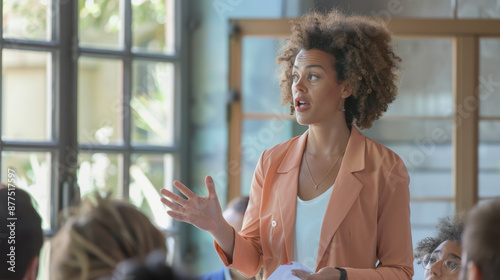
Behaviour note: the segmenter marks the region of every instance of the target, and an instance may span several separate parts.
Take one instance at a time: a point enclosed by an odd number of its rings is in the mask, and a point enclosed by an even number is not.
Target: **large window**
[[[57,215],[62,208],[79,201],[81,197],[97,192],[129,200],[142,210],[160,227],[166,229],[172,225],[160,201],[159,189],[170,186],[174,176],[179,177],[186,147],[181,141],[181,126],[185,119],[180,110],[183,103],[181,99],[180,66],[183,55],[180,51],[180,1],[108,0],[50,1],[22,0],[2,2],[0,47],[1,53],[1,108],[0,121],[1,182],[7,182],[7,168],[15,169],[17,176],[17,187],[27,190],[37,202],[36,206],[43,219],[43,228],[49,234],[58,228]]]

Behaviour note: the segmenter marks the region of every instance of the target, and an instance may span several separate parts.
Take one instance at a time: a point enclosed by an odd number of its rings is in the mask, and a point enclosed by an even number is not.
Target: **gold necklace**
[[[315,190],[317,190],[319,185],[323,182],[333,169],[336,165],[339,160],[343,155],[345,152],[345,148],[342,153],[339,156],[330,169],[320,182],[317,185],[313,178],[310,169],[307,159],[307,154],[304,154],[306,164],[307,168],[310,178],[314,184],[315,186]]]

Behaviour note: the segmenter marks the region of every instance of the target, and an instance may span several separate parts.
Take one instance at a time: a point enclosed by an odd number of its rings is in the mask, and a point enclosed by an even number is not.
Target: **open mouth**
[[[304,100],[301,98],[296,98],[295,101],[295,107],[299,108],[309,105],[309,103],[308,103]]]

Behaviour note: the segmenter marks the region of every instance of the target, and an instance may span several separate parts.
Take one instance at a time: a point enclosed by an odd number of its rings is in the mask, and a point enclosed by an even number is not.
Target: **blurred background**
[[[414,243],[432,234],[438,218],[468,209],[476,202],[500,195],[500,35],[483,34],[476,29],[486,23],[499,24],[500,4],[497,0],[329,0],[77,0],[19,0],[2,2],[0,47],[1,51],[0,152],[1,181],[6,182],[7,168],[14,168],[18,176],[18,187],[27,190],[36,201],[48,242],[59,226],[57,216],[61,209],[94,192],[111,193],[115,197],[128,199],[143,211],[169,236],[170,258],[174,265],[195,273],[207,272],[222,266],[214,251],[212,237],[191,226],[172,222],[160,201],[160,188],[172,189],[172,180],[180,180],[201,195],[205,195],[204,176],[213,175],[222,207],[235,195],[248,195],[254,168],[263,150],[304,132],[307,128],[297,124],[281,104],[276,57],[284,36],[240,36],[229,20],[254,19],[265,20],[295,18],[313,9],[326,10],[337,8],[346,13],[381,17],[395,24],[415,19],[424,24],[418,36],[395,36],[395,50],[403,59],[399,96],[386,114],[364,133],[392,149],[402,157],[410,173],[412,234]],[[435,35],[432,24],[437,18],[452,21],[449,35]],[[241,41],[241,64],[230,64],[230,44],[232,39]],[[471,28],[465,39],[454,35],[453,25],[465,23]],[[474,90],[463,92],[460,75],[472,75]],[[236,90],[230,86],[231,70],[241,74],[241,87]],[[462,57],[472,57],[477,69],[460,62]],[[420,265],[415,265],[415,280],[424,275]],[[42,265],[39,279],[50,279]],[[466,181],[461,180],[462,170],[471,170]],[[465,41],[474,43],[472,48],[459,45]],[[466,52],[457,54],[457,48]]]

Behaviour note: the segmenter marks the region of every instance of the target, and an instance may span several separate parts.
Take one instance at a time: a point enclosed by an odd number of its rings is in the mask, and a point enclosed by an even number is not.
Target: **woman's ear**
[[[347,81],[343,81],[341,87],[341,97],[345,99],[352,95],[352,89],[350,85]]]

